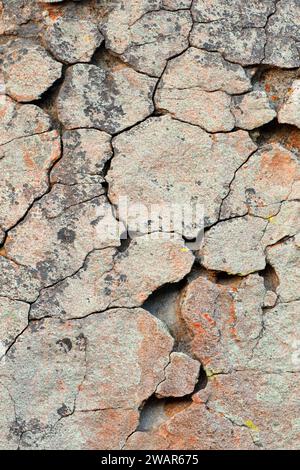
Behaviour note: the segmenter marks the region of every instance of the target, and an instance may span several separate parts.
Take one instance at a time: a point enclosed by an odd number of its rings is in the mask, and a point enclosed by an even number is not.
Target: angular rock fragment
[[[206,409],[205,404],[192,404],[183,410],[176,410],[176,405],[165,406],[165,422],[153,429],[147,432],[142,432],[138,431],[132,434],[128,439],[125,448],[127,450],[133,449],[144,450],[200,450],[255,449],[249,431],[246,427],[240,427],[236,426],[220,412]]]
[[[203,207],[207,225],[215,222],[218,218],[219,209],[222,199],[228,191],[229,184],[236,170],[248,157],[257,148],[246,132],[240,131],[229,134],[218,134],[210,135],[195,126],[172,119],[168,116],[150,118],[141,124],[117,137],[112,141],[115,153],[110,170],[106,179],[109,184],[109,198],[113,204],[118,205],[120,195],[127,195],[130,204],[142,203],[150,209],[153,204],[168,206],[175,204],[186,205],[194,207],[198,204]],[[129,218],[128,222],[129,226],[135,222]]]
[[[118,253],[115,249],[109,248],[93,252],[87,259],[84,267],[76,275],[42,291],[37,301],[32,305],[30,313],[31,318],[41,318],[45,316],[57,316],[65,319],[75,317],[83,317],[92,312],[105,310],[109,307],[129,307],[140,306],[152,292],[165,284],[179,281],[190,271],[194,258],[189,250],[185,250],[182,240],[157,240],[147,236],[136,238],[125,252]]]
[[[230,63],[223,59],[221,55],[217,52],[209,52],[191,47],[178,57],[170,60],[164,73],[159,87],[165,89],[190,89],[199,88],[205,91],[223,91],[229,94],[239,93],[243,93],[247,91],[251,88],[251,83],[244,70],[240,65]]]
[[[231,370],[242,369],[248,366],[253,354],[253,349],[256,345],[262,329],[262,321],[263,315],[262,308],[264,304],[265,290],[263,278],[255,273],[240,279],[234,277],[224,284],[213,282],[202,275],[189,283],[183,292],[179,308],[182,321],[186,328],[192,354],[202,363],[208,376],[219,373],[226,373]]]
[[[51,129],[51,118],[40,107],[33,105],[19,105],[5,95],[0,98],[0,111],[1,115],[0,132],[0,145],[6,144],[13,140],[34,135],[43,133]]]
[[[4,297],[20,299],[20,301],[33,302],[36,298],[42,285],[38,275],[38,272],[34,269],[19,265],[12,260],[6,258],[5,253],[5,249],[2,248],[0,258],[0,270],[1,274],[0,295]]]
[[[164,69],[168,59],[180,53],[189,46],[188,37],[192,24],[191,16],[189,12],[185,11],[178,11],[174,12],[161,10],[150,12],[141,17],[137,22],[130,26],[128,44],[125,50],[120,56],[124,61],[132,65],[137,71],[145,73],[149,75],[159,77]],[[112,52],[115,49],[111,48]]]
[[[100,183],[104,182],[103,174],[105,165],[112,156],[112,151],[110,143],[111,138],[107,133],[99,131],[95,129],[79,129],[64,132],[62,140],[63,144],[63,158],[56,164],[51,173],[51,182],[72,185],[82,183]]]
[[[7,94],[17,101],[23,102],[27,102],[39,99],[44,92],[50,88],[53,83],[60,78],[62,67],[60,63],[52,59],[50,55],[41,46],[30,41],[26,41],[18,39],[11,43],[5,48],[3,58],[3,72],[5,85]]]
[[[107,13],[103,22],[99,26],[101,31],[105,37],[105,43],[107,48],[118,54],[120,54],[126,50],[130,43],[130,27],[139,21],[146,13],[159,10],[161,6],[161,0],[141,0],[137,1],[119,0],[116,2],[113,0],[106,0]]]
[[[119,54],[124,61],[130,64],[137,70],[146,74],[159,77],[161,74],[169,58],[182,52],[189,45],[188,38],[192,25],[192,19],[189,11],[180,10],[174,11],[160,10],[161,5],[161,1],[157,0],[144,0],[141,2],[128,2],[123,0],[116,5],[110,2],[111,9],[100,26],[100,28],[105,38],[107,48],[114,53]]]
[[[43,447],[42,440],[64,416],[71,415],[75,411],[79,412],[120,408],[135,410],[152,394],[163,376],[173,344],[173,340],[161,322],[142,309],[130,310],[119,309],[101,314],[94,315],[81,321],[64,322],[49,320],[31,324],[10,350],[2,368],[4,385],[11,383],[11,377],[15,378],[15,384],[10,394],[15,404],[16,424],[23,423],[15,433],[23,436],[26,444],[26,434],[33,434],[30,447]],[[85,432],[77,434],[75,444],[79,447],[87,445],[94,448],[102,445],[93,441],[88,444]],[[118,414],[107,414],[113,427],[118,421]],[[78,431],[79,422],[70,421],[70,429],[74,428]],[[148,331],[153,332],[150,339]],[[62,443],[63,448],[69,445]],[[132,412],[131,419],[135,416]]]
[[[105,197],[101,196],[103,190],[99,184],[99,191],[87,184],[86,193],[76,187],[63,185],[54,185],[50,193],[45,196],[31,209],[26,218],[11,231],[5,246],[7,255],[18,263],[28,267],[38,272],[41,282],[45,285],[52,284],[74,273],[82,266],[87,255],[95,249],[119,245],[119,225],[112,214],[111,208],[107,203]]]
[[[234,104],[233,113],[235,117],[236,125],[239,128],[251,130],[257,127],[259,127],[273,120],[276,115],[275,110],[271,107],[268,99],[266,93],[258,91],[254,91],[247,94],[240,96],[234,97]]]
[[[113,69],[109,72],[100,67],[86,64],[76,64],[68,69],[64,83],[58,95],[57,103],[58,117],[67,129],[86,127],[92,127],[113,134],[142,120],[152,113],[153,109],[152,95],[156,80],[136,72],[130,68],[125,66]]]
[[[86,20],[67,18],[62,17],[54,21],[47,29],[43,36],[46,46],[57,60],[68,64],[72,64],[78,62],[89,62],[96,49],[98,48],[103,40],[103,37],[95,24],[90,21]]]
[[[270,67],[272,68],[267,68],[261,72],[257,78],[255,85],[255,89],[265,92],[267,95],[270,103],[273,108],[278,112],[285,100],[288,94],[288,90],[292,88],[293,82],[298,80],[299,75],[299,71],[294,69],[286,69],[276,68]]]
[[[288,239],[288,240],[268,247],[266,252],[268,261],[275,270],[279,280],[279,285],[276,291],[279,296],[281,302],[291,302],[299,299],[299,291],[300,275],[299,271],[300,259],[300,248],[295,244],[293,239]],[[300,213],[300,206],[298,209],[298,217]]]
[[[282,0],[276,4],[276,11],[269,19],[266,27],[267,41],[265,48],[265,56],[264,63],[279,67],[288,68],[299,67],[300,63],[299,48],[299,37],[300,27],[299,23],[300,7],[298,0]]]
[[[0,225],[6,230],[15,225],[18,220],[22,218],[35,199],[43,195],[48,190],[48,174],[50,169],[60,156],[60,139],[57,131],[51,131],[14,140],[0,147],[0,168],[3,175],[0,193],[1,197],[0,218]],[[26,122],[23,127],[26,129]]]
[[[199,375],[200,363],[194,360],[185,354],[178,352],[173,352],[170,356],[170,362],[165,371],[165,380],[158,385],[156,392],[157,397],[181,397],[189,394],[193,392]]]
[[[250,0],[246,3],[242,0],[233,0],[229,2],[226,0],[194,0],[192,7],[193,18],[197,22],[209,23],[215,21],[221,21],[224,17],[228,23],[233,25],[236,24],[241,25],[244,27],[264,27],[267,18],[270,13],[273,13],[274,7],[274,0],[266,0],[262,2],[255,0]]]
[[[238,215],[243,215],[248,213],[263,217],[270,217],[276,215],[279,211],[282,201],[289,200],[294,185],[300,178],[300,167],[296,155],[279,144],[274,144],[263,147],[250,157],[250,158],[237,172],[234,180],[231,185],[230,193],[224,201],[222,206],[221,217],[226,218]]]
[[[300,230],[300,210],[299,201],[295,200],[287,201],[281,204],[279,212],[274,216],[268,218],[268,224],[265,230],[261,241],[263,246],[267,247],[285,239],[287,237],[292,237],[296,235]]]
[[[158,109],[166,110],[179,119],[199,126],[210,132],[230,131],[234,128],[235,120],[230,108],[231,104],[231,97],[227,94],[234,93],[239,93],[249,90],[250,82],[242,67],[227,62],[217,53],[211,53],[193,48],[189,48],[184,54],[169,61],[168,65],[163,75],[155,96],[155,104]]]
[[[278,298],[276,293],[270,290],[268,291],[267,291],[265,296],[264,299],[264,307],[274,307],[276,303]]]
[[[200,252],[202,264],[208,269],[219,271],[224,271],[230,274],[236,274],[244,276],[252,272],[264,269],[266,263],[263,247],[260,242],[268,222],[262,218],[249,216],[245,216],[222,221],[210,229],[206,234],[203,247]]]
[[[227,60],[245,65],[258,64],[264,59],[264,48],[266,40],[266,35],[264,29],[269,16],[275,11],[275,4],[274,0],[269,0],[262,2],[252,0],[246,3],[242,0],[236,0],[229,2],[226,0],[195,0],[192,6],[192,12],[195,23],[191,36],[191,45],[211,51],[218,51],[222,53]]]
[[[163,89],[158,89],[155,97],[155,101],[157,109],[167,110],[177,119],[202,127],[209,132],[216,132],[229,131],[234,129],[235,121],[230,109],[231,99],[227,94],[221,91],[212,92],[208,92],[196,89]]]
[[[295,418],[299,404],[299,374],[292,374],[288,373],[280,374],[270,372],[264,373],[246,370],[232,373],[228,375],[217,375],[209,379],[207,388],[198,393],[198,400],[204,401],[210,412],[216,413],[223,416],[225,420],[233,422],[235,429],[246,429],[251,436],[256,448],[265,449],[299,449],[299,442],[300,436],[299,427]],[[265,360],[262,355],[261,361]]]
[[[243,27],[238,24],[234,25],[228,24],[226,19],[215,22],[199,23],[195,23],[190,36],[190,41],[191,45],[209,51],[217,51],[223,54],[226,60],[246,66],[260,63],[264,58],[264,47],[266,39],[266,35],[263,28],[251,27]]]
[[[10,298],[2,297],[0,295],[0,343],[1,347],[0,356],[0,361],[3,352],[2,348],[8,348],[13,342],[18,335],[24,330],[28,323],[28,319],[29,305],[24,302],[8,299]]]
[[[253,357],[249,364],[249,368],[264,371],[270,371],[276,373],[291,373],[295,372],[299,373],[300,369],[299,351],[300,337],[300,328],[298,320],[300,304],[300,301],[292,301],[288,303],[278,303],[273,309],[268,309],[264,317],[264,327],[261,335],[258,339],[257,344],[253,351]],[[283,297],[285,293],[288,294],[285,284],[282,289]]]
[[[0,4],[0,34],[11,35],[29,33],[29,35],[34,35],[37,33],[38,29],[35,22],[39,17],[39,6],[36,0],[19,0],[2,0]]]
[[[278,114],[278,121],[281,123],[286,123],[294,125],[300,128],[300,80],[295,80],[292,85],[288,92],[285,100],[283,104],[280,108]]]

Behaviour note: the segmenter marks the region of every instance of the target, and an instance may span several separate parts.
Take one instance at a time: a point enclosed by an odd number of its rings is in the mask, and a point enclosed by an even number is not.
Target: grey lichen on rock
[[[125,66],[120,68],[117,67],[109,72],[98,66],[87,64],[77,64],[68,69],[65,80],[57,99],[58,116],[67,129],[86,127],[87,128],[95,128],[113,134],[133,125],[144,119],[153,112],[152,95],[156,81]]]
[[[18,39],[5,46],[3,58],[3,71],[6,93],[16,100],[22,102],[29,102],[40,98],[44,92],[48,90],[54,82],[61,77],[62,65],[51,57],[44,48],[30,41],[26,41]]]
[[[44,35],[44,40],[47,47],[56,59],[62,62],[70,64],[78,62],[89,62],[91,59],[95,51],[103,41],[103,37],[98,29],[97,25],[88,21],[62,17],[57,19],[53,24],[49,25]]]

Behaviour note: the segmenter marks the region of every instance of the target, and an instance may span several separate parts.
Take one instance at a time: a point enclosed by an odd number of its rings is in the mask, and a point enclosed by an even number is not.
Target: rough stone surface
[[[39,45],[29,42],[25,42],[21,40],[16,40],[8,47],[6,47],[3,57],[3,71],[6,93],[16,100],[22,102],[28,102],[40,98],[42,94],[48,90],[55,81],[59,79],[61,75],[62,65],[58,62],[52,59],[50,55]]]
[[[253,354],[253,349],[256,345],[262,328],[262,313],[265,291],[263,278],[255,273],[243,278],[233,278],[225,284],[213,282],[204,276],[200,276],[191,282],[186,288],[182,297],[180,308],[180,315],[187,329],[191,344],[191,348],[195,356],[203,365],[208,376],[222,372],[225,373],[231,370],[242,369],[248,366]]]
[[[98,48],[103,40],[102,36],[98,29],[96,24],[93,24],[89,21],[58,18],[53,24],[49,26],[44,36],[44,40],[47,47],[57,60],[70,64],[78,62],[89,62],[96,49]]]
[[[0,130],[0,145],[6,144],[16,139],[31,136],[35,134],[41,134],[51,129],[51,118],[37,106],[33,105],[19,105],[9,98],[5,96],[0,96],[0,113],[1,117]]]
[[[122,59],[132,65],[137,70],[155,76],[160,76],[169,58],[180,53],[189,46],[188,37],[192,24],[191,18],[189,13],[184,11],[173,12],[165,11],[150,12],[143,17],[130,27],[130,40],[128,45],[125,50],[121,55]]]
[[[251,156],[249,160],[239,169],[234,180],[231,185],[230,192],[223,204],[221,215],[226,218],[238,215],[250,214],[265,217],[275,216],[278,212],[282,201],[286,201],[294,198],[292,192],[296,182],[300,180],[300,169],[296,155],[279,144],[273,144],[262,148]]]
[[[221,91],[212,92],[208,92],[200,90],[190,89],[165,89],[158,90],[155,101],[158,109],[163,110],[167,110],[173,116],[178,119],[201,127],[210,132],[216,132],[229,131],[233,129],[235,124],[234,117],[230,110],[231,98],[225,93]]]
[[[138,73],[126,66],[114,69],[108,72],[97,66],[86,64],[77,64],[68,69],[64,83],[61,89],[57,100],[58,116],[67,129],[84,127],[95,128],[113,134],[137,123],[151,114],[153,110],[152,95],[156,81],[154,79]]]
[[[233,423],[235,429],[242,429],[248,432],[256,449],[299,449],[299,429],[295,415],[297,409],[299,405],[299,397],[297,391],[299,384],[299,374],[282,373],[262,373],[254,371],[239,371],[228,375],[216,375],[209,380],[207,389],[200,392],[198,399],[203,400],[210,411],[224,417],[225,420]]]
[[[200,89],[211,92],[214,91],[223,91],[230,94],[243,93],[250,90],[251,83],[244,70],[240,65],[230,63],[223,59],[220,53],[216,52],[209,52],[192,47],[190,47],[187,51],[175,58],[170,60],[163,75],[160,87],[176,89],[195,88],[199,87]]]
[[[29,305],[24,302],[16,301],[4,297],[0,297],[0,343],[3,347],[7,349],[12,343],[17,336],[27,327],[28,321]],[[5,351],[0,351],[0,356],[1,358]]]
[[[116,228],[118,224],[112,213],[111,207],[107,203],[100,185],[83,187],[60,185],[55,185],[50,193],[45,195],[29,212],[25,220],[10,231],[6,245],[6,255],[17,263],[37,271],[43,284],[47,285],[55,283],[61,279],[72,274],[82,266],[88,253],[96,249],[119,245],[119,237]]]
[[[40,297],[32,306],[30,314],[32,318],[39,318],[45,316],[57,316],[64,318],[81,317],[95,311],[101,311],[111,307],[118,307],[122,306],[131,307],[140,306],[152,292],[162,285],[179,281],[190,271],[193,261],[193,256],[189,250],[185,250],[182,241],[178,240],[157,241],[146,235],[135,239],[126,251],[119,253],[114,249],[108,248],[103,250],[95,251],[88,257],[84,266],[77,274],[41,292]],[[157,264],[155,256],[157,252],[161,258],[161,263]],[[76,292],[80,299],[74,297]]]
[[[170,362],[165,371],[165,380],[159,384],[156,390],[156,395],[159,397],[181,397],[189,394],[193,392],[199,375],[200,363],[194,360],[185,354],[177,352],[173,352],[170,356]]]
[[[220,222],[209,230],[205,239],[204,245],[201,251],[201,260],[204,266],[208,269],[227,272],[229,274],[245,275],[265,268],[265,255],[260,241],[263,234],[263,230],[267,227],[268,222],[262,218],[247,216],[245,217],[235,218]]]
[[[193,205],[200,204],[204,206],[207,224],[215,222],[218,218],[220,205],[228,190],[229,184],[233,177],[234,173],[256,147],[246,132],[240,131],[229,134],[208,134],[196,126],[191,125],[172,119],[168,116],[150,118],[143,123],[117,137],[113,141],[115,155],[107,179],[109,183],[109,198],[113,204],[118,204],[119,196],[126,194],[132,202],[146,204],[160,204],[177,203]],[[157,137],[153,143],[153,135]]]
[[[279,280],[279,285],[277,288],[277,292],[282,302],[291,302],[299,299],[299,289],[298,289],[300,278],[299,270],[300,256],[300,251],[299,246],[295,243],[293,239],[288,239],[288,240],[280,244],[271,245],[267,250],[267,258],[272,267],[274,268]]]
[[[63,417],[67,417],[74,412],[120,409],[120,419],[122,415],[128,423],[129,428],[135,424],[136,414],[132,413],[146,399],[153,393],[158,383],[163,379],[164,369],[168,363],[173,340],[161,322],[142,309],[134,310],[119,309],[92,316],[82,321],[64,322],[55,322],[46,320],[38,324],[31,324],[10,350],[2,367],[4,385],[10,382],[9,377],[14,377],[17,384],[11,392],[12,399],[17,403],[15,411],[15,421],[11,422],[12,434],[19,436],[22,448],[31,447],[44,448],[43,441]],[[92,432],[88,426],[83,437],[73,443],[76,447],[84,446]],[[71,424],[67,432],[72,433],[72,428],[80,432],[80,418]],[[122,441],[122,428],[114,439]],[[101,448],[101,440],[92,444],[96,448]],[[112,412],[111,419],[114,427],[116,422]],[[149,329],[153,332],[151,339],[147,336]],[[32,345],[32,334],[36,339]],[[147,365],[151,360],[151,368]],[[110,342],[106,343],[109,336]]]
[[[267,42],[265,48],[265,56],[264,63],[286,68],[299,67],[300,63],[299,49],[298,40],[300,27],[299,22],[300,6],[298,0],[282,0],[276,3],[276,11],[269,19],[266,29],[267,37]]]
[[[249,93],[245,95],[239,96],[235,98],[235,106],[233,112],[235,119],[236,126],[240,128],[245,129],[251,130],[261,126],[273,120],[276,115],[275,110],[271,107],[268,99],[266,93],[257,91]]]
[[[168,59],[180,53],[189,46],[188,38],[192,25],[191,13],[187,11],[165,11],[167,10],[156,11],[155,7],[161,3],[156,0],[148,2],[143,1],[139,6],[136,2],[118,2],[120,5],[109,13],[101,29],[105,37],[107,48],[113,52],[119,54],[124,61],[130,64],[138,71],[154,76],[160,76],[166,64]],[[139,17],[138,10],[142,10],[145,5],[145,11]],[[151,9],[150,3],[154,4]]]
[[[262,2],[252,0],[246,3],[241,0],[236,0],[229,2],[225,0],[197,0],[193,2],[192,11],[195,22],[191,37],[191,43],[193,46],[223,53],[226,59],[243,65],[258,64],[264,59],[264,48],[266,40],[266,34],[264,29],[269,17],[275,10],[275,0],[269,0]]]
[[[286,123],[294,125],[300,128],[300,114],[299,110],[300,102],[300,80],[295,80],[292,85],[290,90],[288,91],[285,102],[283,104],[278,113],[278,121],[281,123]]]
[[[300,348],[299,298],[300,202],[300,2],[293,0],[0,0],[0,450],[168,450],[175,451],[300,449],[299,400]]]
[[[103,174],[107,163],[112,156],[112,151],[110,143],[110,137],[107,133],[92,129],[79,129],[64,132],[62,139],[64,153],[64,157],[56,164],[51,173],[51,181],[54,183],[59,183],[68,185],[72,185],[86,183],[104,183]]]
[[[247,428],[242,428],[236,426],[218,412],[207,410],[204,404],[187,404],[185,409],[176,408],[176,405],[165,406],[163,413],[162,424],[146,432],[136,432],[131,435],[128,440],[125,449],[162,450],[175,450],[179,448],[183,450],[204,450],[247,449],[251,450],[255,448]]]
[[[0,168],[3,175],[1,188],[0,192],[1,196],[0,221],[1,226],[7,230],[18,222],[24,215],[35,199],[43,195],[48,187],[48,172],[55,162],[60,156],[60,141],[58,131],[51,131],[43,133],[12,140],[0,147]]]

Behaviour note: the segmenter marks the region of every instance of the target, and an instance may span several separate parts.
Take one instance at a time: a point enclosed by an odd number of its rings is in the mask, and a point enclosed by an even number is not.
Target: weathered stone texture
[[[68,69],[64,83],[60,91],[57,101],[58,116],[67,129],[84,127],[95,128],[113,134],[133,125],[142,120],[153,112],[152,95],[156,81],[125,66],[108,72],[94,65],[84,64],[77,64]]]
[[[300,346],[300,165],[300,5],[299,0],[0,0],[0,450],[49,450],[241,450],[300,449],[299,402]]]
[[[44,92],[46,92],[61,75],[62,65],[58,62],[52,59],[50,55],[39,45],[21,40],[16,40],[10,45],[6,46],[3,58],[3,70],[6,93],[16,100],[22,102],[29,102],[40,98]]]
[[[138,202],[146,205],[155,204],[186,204],[190,205],[201,204],[205,207],[205,213],[207,224],[213,224],[218,218],[220,205],[227,192],[235,172],[256,148],[246,132],[239,131],[228,134],[208,134],[196,126],[181,122],[168,116],[151,118],[113,140],[115,154],[107,179],[109,183],[109,198],[112,203],[117,204],[119,196],[126,194],[132,202]]]
[[[89,62],[94,52],[100,45],[103,40],[103,38],[96,25],[88,21],[80,20],[69,18],[58,18],[53,24],[49,26],[44,36],[44,40],[47,47],[51,52],[59,61],[72,64],[78,62]]]

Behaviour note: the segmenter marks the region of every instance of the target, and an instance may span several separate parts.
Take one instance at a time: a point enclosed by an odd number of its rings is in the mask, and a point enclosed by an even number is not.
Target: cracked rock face
[[[60,141],[58,131],[52,131],[19,138],[0,146],[0,165],[4,180],[1,186],[1,198],[0,221],[2,227],[8,229],[15,225],[24,215],[30,207],[35,199],[43,195],[48,187],[48,173],[55,162],[60,156]]]
[[[7,94],[17,101],[24,102],[28,102],[39,99],[43,93],[47,91],[55,81],[61,77],[62,65],[58,62],[52,59],[45,49],[38,45],[31,42],[27,43],[21,40],[17,40],[11,44],[7,46],[3,56],[3,72],[6,90]]]
[[[106,71],[99,67],[87,64],[78,64],[69,68],[63,85],[60,91],[57,102],[58,116],[67,129],[84,127],[89,128],[95,128],[113,134],[133,125],[142,120],[153,112],[153,104],[151,98],[156,81],[125,66],[117,67],[110,71]]]
[[[96,25],[88,21],[58,18],[47,30],[44,36],[44,40],[49,50],[57,60],[70,64],[78,62],[89,62],[94,52],[100,45],[103,40],[103,38]]]
[[[299,301],[300,265],[300,47],[300,5],[298,0],[73,0],[1,0],[0,7],[0,450],[242,450],[300,449],[299,404],[300,344]]]
[[[115,154],[107,179],[110,185],[109,192],[109,197],[112,203],[117,204],[120,196],[127,194],[132,202],[138,202],[148,206],[152,204],[187,204],[191,206],[197,204],[205,206],[206,224],[213,224],[217,219],[220,205],[228,190],[229,184],[237,169],[255,149],[255,145],[246,132],[239,131],[228,134],[208,134],[196,126],[181,122],[168,116],[150,118],[143,123],[115,138],[113,142]],[[157,136],[154,143],[152,135]]]

